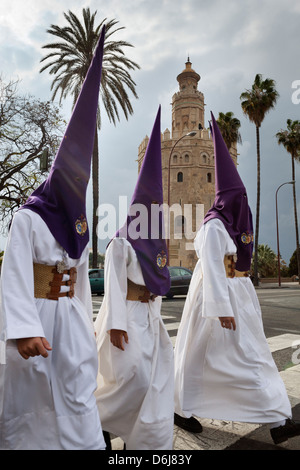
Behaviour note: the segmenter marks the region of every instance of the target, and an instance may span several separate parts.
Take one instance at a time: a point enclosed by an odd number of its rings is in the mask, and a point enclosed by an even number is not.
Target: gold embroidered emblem
[[[252,241],[253,243],[253,234],[248,232],[244,232],[241,236],[241,239],[242,243],[247,245],[251,243]]]
[[[75,223],[75,227],[78,234],[82,236],[86,233],[87,229],[87,222],[86,218],[82,215],[77,219]]]
[[[158,253],[156,261],[157,261],[157,266],[161,269],[162,269],[166,266],[167,262],[167,255],[165,251],[163,249],[162,251]]]

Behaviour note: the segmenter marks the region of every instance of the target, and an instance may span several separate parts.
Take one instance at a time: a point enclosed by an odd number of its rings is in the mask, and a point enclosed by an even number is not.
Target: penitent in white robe
[[[126,445],[127,450],[157,450],[172,449],[174,414],[174,372],[173,349],[169,336],[162,321],[160,313],[162,298],[158,297],[148,303],[126,300],[127,290],[127,278],[136,284],[145,285],[140,265],[131,244],[126,239],[116,238],[111,241],[106,253],[105,266],[105,295],[95,324],[99,356],[99,372],[96,396],[103,429],[122,438]],[[128,332],[129,342],[123,351],[112,345],[109,334],[109,329],[119,329]]]
[[[197,417],[256,423],[271,423],[280,421],[291,416],[291,408],[285,387],[270,352],[264,333],[260,305],[250,278],[226,278],[223,260],[225,255],[236,254],[236,247],[221,221],[217,219],[213,219],[202,226],[195,239],[195,248],[199,259],[194,271],[186,301],[175,347],[175,412],[188,418],[193,414]],[[230,316],[235,318],[236,326],[235,331],[222,328],[218,316]]]
[[[62,260],[64,251],[52,236],[43,220],[32,211],[25,209],[16,213],[12,225],[5,253],[1,277],[2,363],[0,367],[0,448],[19,450],[63,450],[105,449],[105,445],[98,411],[94,395],[98,365],[97,351],[92,316],[91,296],[87,271],[88,267],[88,247],[78,260],[71,259],[66,255],[67,268],[77,267],[77,281],[75,285],[75,294],[73,298],[63,297],[58,300],[34,299],[33,262],[52,265]],[[17,351],[16,339],[24,337],[45,337],[53,348],[46,359],[41,356],[31,357],[26,361]]]

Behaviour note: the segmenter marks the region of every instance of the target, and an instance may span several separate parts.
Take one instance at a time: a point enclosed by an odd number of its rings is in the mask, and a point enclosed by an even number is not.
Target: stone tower
[[[194,250],[193,241],[196,234],[200,227],[204,215],[213,203],[215,195],[214,172],[214,148],[209,130],[205,128],[205,113],[204,94],[198,90],[198,84],[201,76],[193,70],[189,57],[184,69],[177,77],[179,91],[172,96],[172,133],[167,129],[163,132],[161,144],[162,148],[162,164],[164,199],[164,203],[171,207],[169,225],[169,266],[182,266],[193,270],[197,261],[197,257]],[[148,137],[145,137],[138,149],[139,169],[148,143]],[[234,161],[236,161],[236,148],[232,148]],[[195,135],[187,135],[191,133]]]

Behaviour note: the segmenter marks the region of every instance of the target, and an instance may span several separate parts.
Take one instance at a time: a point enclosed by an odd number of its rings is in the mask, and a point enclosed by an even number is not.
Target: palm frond
[[[137,99],[136,85],[129,72],[140,69],[137,63],[126,57],[124,49],[134,47],[125,40],[113,41],[112,36],[124,30],[124,26],[119,26],[116,19],[107,20],[107,18],[103,19],[98,25],[95,24],[97,11],[91,13],[90,8],[83,8],[82,12],[83,22],[70,10],[63,14],[68,24],[63,27],[51,25],[47,32],[60,40],[43,45],[43,49],[48,49],[49,53],[42,58],[40,62],[45,64],[41,67],[40,72],[48,70],[49,74],[55,76],[51,86],[53,92],[52,99],[60,94],[60,102],[70,94],[74,97],[74,102],[88,69],[102,28],[105,23],[106,30],[102,70],[101,91],[100,95],[110,121],[116,124],[120,119],[118,108],[120,107],[126,119],[134,112],[127,90]],[[100,116],[97,121],[101,122]]]
[[[267,78],[264,81],[261,74],[257,74],[255,77],[254,82],[251,89],[247,90],[240,95],[241,103],[242,108],[244,113],[249,119],[252,122],[259,128],[265,116],[269,111],[275,107],[279,95],[275,88],[275,80]]]

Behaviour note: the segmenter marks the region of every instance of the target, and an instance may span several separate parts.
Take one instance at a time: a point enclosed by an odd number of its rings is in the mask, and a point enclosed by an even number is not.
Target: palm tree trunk
[[[297,261],[298,271],[299,285],[300,283],[300,257],[299,236],[298,224],[297,211],[296,195],[295,180],[295,161],[293,153],[292,156],[292,180],[294,181],[293,188],[293,192],[294,212],[295,223],[296,237],[296,245]]]
[[[256,126],[256,131],[257,153],[257,194],[256,217],[255,239],[254,254],[254,285],[257,286],[259,285],[258,270],[258,248],[259,230],[260,208],[260,143],[259,126]]]
[[[97,128],[95,131],[95,135],[93,151],[92,160],[92,188],[93,198],[92,221],[92,268],[97,268],[98,246],[97,230],[98,220],[99,191],[99,167],[98,144],[98,139]]]

